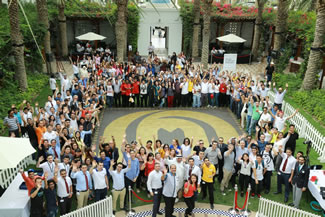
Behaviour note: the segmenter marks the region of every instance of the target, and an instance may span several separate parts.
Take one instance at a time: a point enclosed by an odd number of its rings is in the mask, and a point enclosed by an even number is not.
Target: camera
[[[310,145],[311,143],[311,141],[309,140],[307,140],[302,143],[305,144]]]

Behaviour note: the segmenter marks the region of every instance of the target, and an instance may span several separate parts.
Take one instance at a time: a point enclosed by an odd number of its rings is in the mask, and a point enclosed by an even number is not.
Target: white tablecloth
[[[321,207],[325,210],[325,201],[320,194],[320,187],[325,187],[325,176],[323,172],[323,170],[310,170],[310,175],[308,185],[309,190],[313,196],[319,203]],[[318,177],[318,181],[316,186],[315,183],[316,182],[311,182],[310,179],[312,176],[316,176]]]
[[[4,193],[0,199],[0,216],[3,217],[29,217],[30,215],[30,199],[28,195],[28,191],[26,190],[20,190],[19,187],[24,180],[23,179],[20,173],[19,172],[13,181]]]

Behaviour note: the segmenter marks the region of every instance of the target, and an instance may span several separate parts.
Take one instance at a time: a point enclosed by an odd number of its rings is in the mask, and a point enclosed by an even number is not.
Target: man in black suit
[[[293,192],[293,203],[289,204],[289,205],[293,206],[298,209],[302,194],[302,192],[306,191],[308,183],[310,170],[308,166],[305,163],[305,158],[304,156],[300,156],[298,161],[295,166],[293,180],[292,178]]]

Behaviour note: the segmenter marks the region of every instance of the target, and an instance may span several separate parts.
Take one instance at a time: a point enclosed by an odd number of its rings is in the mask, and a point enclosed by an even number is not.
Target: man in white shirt
[[[259,199],[261,196],[261,190],[263,186],[264,173],[266,172],[265,164],[264,163],[261,155],[259,154],[258,154],[255,161],[253,161],[253,167],[252,165],[253,172],[251,178],[252,176],[252,192],[251,196],[254,197],[256,193]]]
[[[49,141],[50,143],[53,139],[56,140],[57,134],[54,130],[53,132],[53,128],[50,124],[47,128],[47,130],[43,135],[43,139],[45,139]]]
[[[285,195],[284,202],[287,203],[288,201],[290,190],[290,184],[292,180],[294,172],[296,161],[296,159],[292,156],[292,152],[290,148],[287,148],[286,153],[285,152],[284,154],[282,149],[279,149],[279,153],[283,159],[282,160],[280,167],[280,169],[277,176],[277,192],[276,192],[273,194],[278,194],[282,193],[282,183],[286,184],[285,185]]]
[[[268,112],[268,108],[266,107],[263,108],[263,113],[262,113],[258,122],[258,125],[263,128],[266,126],[264,125],[267,125],[271,123],[271,116]]]
[[[194,174],[198,177],[197,185],[198,183],[197,188],[199,188],[200,187],[202,172],[200,168],[201,167],[196,166],[195,163],[194,159],[193,158],[189,158],[188,162],[189,163],[185,165],[186,169],[186,175],[185,173],[186,180],[190,180],[189,179],[193,173]]]
[[[277,128],[279,132],[282,132],[285,126],[286,121],[287,121],[296,115],[299,110],[298,108],[292,115],[288,117],[284,117],[284,113],[283,111],[279,111],[275,116],[274,114],[270,112],[270,114],[274,119],[273,127]]]
[[[285,94],[288,88],[288,83],[286,83],[286,87],[284,91],[282,87],[278,88],[278,91],[275,86],[275,82],[273,83],[274,93],[275,91],[274,105],[277,105],[279,109],[280,110],[281,110],[283,101],[284,99]]]
[[[188,102],[188,83],[187,78],[181,78],[181,82],[180,86],[181,90],[181,103],[183,107],[187,107],[186,106]]]
[[[57,193],[59,205],[60,212],[60,216],[70,212],[72,203],[73,187],[71,177],[67,176],[68,172],[64,169],[59,169],[59,167],[56,167],[54,176],[53,180],[56,182],[57,186]],[[59,175],[58,173],[59,170]]]
[[[106,104],[109,105],[107,106],[111,108],[113,105],[113,100],[114,102],[113,95],[114,97],[114,92],[112,84],[113,83],[109,80],[107,85],[106,88],[107,93],[105,94],[107,95],[106,98]]]
[[[69,155],[64,155],[63,159],[60,159],[64,161],[60,163],[58,163],[59,172],[60,171],[63,169],[66,171],[66,174],[69,174],[70,169],[70,165],[69,163],[70,159]],[[60,173],[58,173],[58,177],[60,177]]]
[[[204,77],[203,82],[201,82],[201,103],[202,107],[206,106],[207,101],[208,97],[208,81],[206,77],[205,79]]]
[[[102,169],[104,168],[104,166],[103,162],[98,162],[98,165],[95,159],[92,163],[92,166],[89,171],[92,176],[94,185],[95,195],[95,201],[98,201],[106,198],[107,194],[107,192],[109,189],[109,183],[108,181],[106,169]],[[95,170],[94,168],[97,166],[97,167]]]
[[[160,163],[155,163],[155,169],[151,172],[149,174],[147,182],[147,187],[150,194],[153,198],[153,210],[152,217],[156,217],[157,214],[162,215],[162,213],[158,211],[160,206],[162,194],[162,183],[161,178],[163,174],[160,170]]]
[[[47,161],[41,164],[41,163],[44,159],[43,155],[42,157],[41,155],[36,165],[36,168],[41,168],[43,169],[43,173],[47,172],[48,173],[48,177],[47,179],[49,180],[53,178],[54,177],[55,163],[53,161],[53,156],[50,154],[48,154],[47,157]]]

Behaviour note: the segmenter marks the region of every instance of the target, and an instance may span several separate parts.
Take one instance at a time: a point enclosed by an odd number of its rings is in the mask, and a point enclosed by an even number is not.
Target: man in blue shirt
[[[104,150],[103,150],[101,151],[100,152],[100,157],[98,157],[94,155],[93,154],[94,161],[95,159],[97,163],[99,162],[103,162],[104,167],[106,170],[107,174],[107,178],[109,178],[109,174],[110,162],[110,158],[105,156],[107,155],[106,154]]]
[[[88,168],[86,164],[83,164],[80,171],[78,171],[77,167],[74,163],[71,175],[71,178],[76,179],[76,185],[77,203],[78,203],[77,207],[78,209],[83,207],[87,205],[88,199],[88,197],[91,192],[92,186],[92,182],[90,174],[87,170],[87,168]]]
[[[125,186],[128,191],[130,185],[132,189],[134,185],[135,184],[140,171],[140,168],[139,161],[136,157],[135,151],[131,150],[130,153],[130,158],[127,156],[126,152],[123,152],[123,156],[127,163],[129,159],[131,160],[131,168],[127,173],[126,171],[125,180]],[[127,193],[124,202],[124,207],[126,208],[129,206],[127,206],[129,198]],[[131,195],[131,199],[132,201],[132,197]]]

